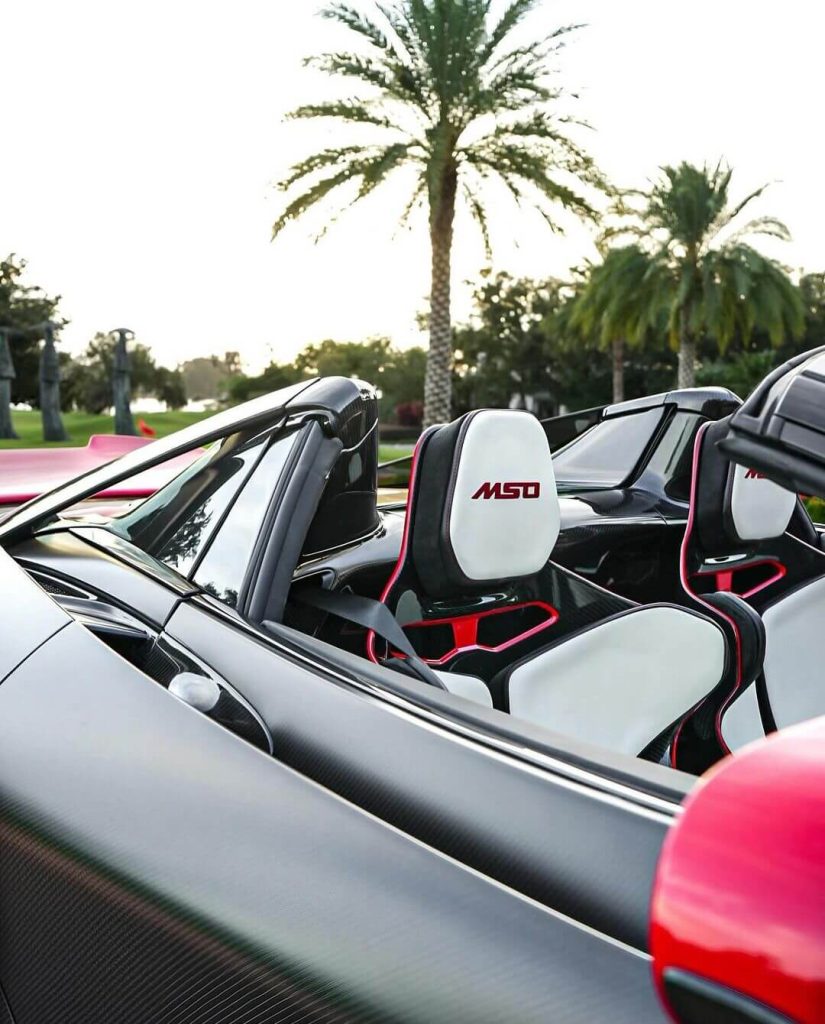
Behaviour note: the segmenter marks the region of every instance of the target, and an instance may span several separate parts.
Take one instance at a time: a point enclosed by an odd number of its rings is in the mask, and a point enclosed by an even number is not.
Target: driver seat
[[[468,673],[486,681],[495,707],[570,737],[621,752],[659,759],[677,722],[729,677],[733,661],[724,631],[709,616],[671,604],[640,605],[615,595],[554,564],[550,559],[560,530],[561,514],[548,442],[540,423],[526,411],[480,410],[425,433],[416,448],[410,482],[406,526],[399,559],[381,597],[422,659],[446,673]],[[366,651],[373,661],[392,664],[398,653],[369,632]]]

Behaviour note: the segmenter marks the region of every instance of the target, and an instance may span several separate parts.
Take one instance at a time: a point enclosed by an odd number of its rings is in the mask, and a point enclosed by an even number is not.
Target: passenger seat
[[[424,434],[417,448],[411,477],[406,527],[400,557],[381,598],[404,629],[422,659],[445,673],[462,672],[484,679],[498,708],[577,740],[633,755],[649,752],[694,707],[721,685],[734,686],[732,657],[724,631],[710,616],[669,604],[637,605],[555,565],[550,559],[560,530],[560,512],[549,446],[541,424],[528,412],[482,409]],[[368,655],[379,662],[394,654],[372,634],[368,634]]]

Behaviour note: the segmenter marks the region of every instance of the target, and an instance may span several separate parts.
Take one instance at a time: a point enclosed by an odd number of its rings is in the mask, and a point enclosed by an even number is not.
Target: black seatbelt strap
[[[415,651],[409,639],[387,606],[378,601],[348,592],[336,592],[320,589],[308,589],[291,594],[294,600],[329,613],[373,632],[406,656],[407,663],[420,679],[442,690],[448,689],[444,683]]]

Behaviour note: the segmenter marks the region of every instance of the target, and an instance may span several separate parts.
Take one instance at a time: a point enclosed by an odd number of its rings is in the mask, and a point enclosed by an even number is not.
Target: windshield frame
[[[649,459],[670,419],[671,407],[658,405],[650,408],[629,411],[620,415],[605,417],[552,455],[557,487],[560,493],[576,491],[596,491],[620,489],[627,486],[638,477]],[[630,466],[621,476],[614,480],[595,481],[592,479],[559,477],[558,459],[590,437],[606,425],[613,425],[630,417],[647,417],[653,424],[641,448]]]
[[[60,512],[134,475],[236,432],[254,428],[260,432],[275,424],[290,411],[290,406],[299,396],[317,383],[316,379],[295,384],[218,413],[81,475],[17,508],[0,525],[0,541],[7,543],[27,535],[57,518]]]

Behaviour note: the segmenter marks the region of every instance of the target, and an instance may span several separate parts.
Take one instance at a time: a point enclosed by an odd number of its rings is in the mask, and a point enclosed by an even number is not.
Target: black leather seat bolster
[[[740,687],[743,688],[753,681],[762,673],[766,646],[766,631],[760,615],[742,598],[737,595],[726,592],[718,592],[703,596],[703,601],[716,608],[734,622],[739,634],[742,660]]]

